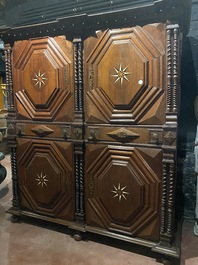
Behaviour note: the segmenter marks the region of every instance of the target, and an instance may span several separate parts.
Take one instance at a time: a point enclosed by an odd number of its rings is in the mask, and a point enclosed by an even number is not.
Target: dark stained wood
[[[166,33],[164,24],[154,24],[142,28],[138,27],[130,28],[119,30],[111,30],[99,33],[97,39],[92,37],[85,41],[85,68],[86,116],[86,123],[114,123],[145,124],[163,124],[165,120],[165,114],[163,110],[165,107],[165,95],[164,91],[165,83],[165,74],[162,70],[165,65],[165,35]]]
[[[73,47],[71,42],[66,41],[64,37],[58,37],[56,38],[48,38],[34,39],[27,41],[20,41],[16,42],[13,48],[13,56],[12,61],[15,98],[17,110],[17,118],[33,120],[39,120],[72,121],[74,114],[73,110],[74,98],[73,66]]]
[[[179,255],[176,247],[173,243],[175,238],[174,216],[175,210],[175,202],[177,123],[179,107],[179,77],[180,33],[178,24],[164,23],[156,23],[129,27],[101,30],[86,37],[82,34],[70,41],[63,37],[46,37],[16,41],[12,49],[8,44],[5,51],[9,110],[8,135],[11,151],[13,182],[13,208],[9,211],[18,216],[25,215],[64,224],[78,231],[89,231],[151,247],[155,251],[175,257]]]
[[[86,224],[101,227],[111,231],[115,231],[130,235],[153,240],[159,240],[160,203],[159,197],[161,193],[162,151],[149,149],[117,146],[102,146],[88,145],[85,158],[86,164]],[[158,168],[154,165],[158,162]],[[95,154],[97,152],[97,159]]]
[[[20,203],[22,209],[29,210],[37,213],[55,217],[68,220],[74,220],[74,212],[75,208],[74,197],[74,185],[73,162],[73,147],[71,143],[65,143],[36,140],[22,139],[17,139],[17,165],[19,177]]]

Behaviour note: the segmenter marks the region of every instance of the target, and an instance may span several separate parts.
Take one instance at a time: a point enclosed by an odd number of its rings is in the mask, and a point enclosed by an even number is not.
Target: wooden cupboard
[[[179,257],[179,247],[176,243],[175,208],[176,162],[177,132],[179,107],[180,79],[181,35],[179,24],[156,22],[132,26],[100,30],[71,39],[66,36],[28,38],[16,41],[11,45],[5,44],[5,52],[9,114],[8,125],[9,143],[11,154],[13,189],[13,206],[9,211],[14,217],[29,216],[67,226],[76,231],[75,238],[79,239],[80,232],[91,232],[150,247],[154,251],[172,257]]]

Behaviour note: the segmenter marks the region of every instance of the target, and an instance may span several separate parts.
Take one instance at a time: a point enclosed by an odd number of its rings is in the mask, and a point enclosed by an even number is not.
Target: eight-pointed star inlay
[[[37,184],[37,185],[41,185],[43,189],[44,186],[47,186],[47,181],[48,183],[47,176],[45,175],[43,175],[42,171],[39,176],[39,174],[37,174],[37,177],[39,178],[36,179],[38,183]]]
[[[119,80],[121,85],[122,85],[124,79],[125,80],[129,81],[129,79],[127,77],[127,75],[131,75],[129,74],[131,73],[126,71],[128,67],[127,65],[125,68],[122,68],[121,63],[119,69],[114,67],[114,69],[116,73],[113,75],[112,76],[116,77],[116,79],[114,83],[118,82]]]
[[[41,89],[43,84],[44,86],[45,84],[45,80],[46,80],[48,79],[44,77],[45,73],[41,73],[41,72],[39,69],[38,74],[34,73],[35,77],[36,78],[31,79],[35,81],[35,86],[38,86],[39,89]]]
[[[128,200],[127,199],[125,195],[129,195],[130,193],[125,191],[126,187],[125,185],[122,189],[120,184],[119,182],[118,187],[117,187],[114,185],[113,184],[114,190],[111,190],[112,194],[113,192],[114,194],[113,198],[118,197],[119,203],[120,201],[121,203],[122,199]]]

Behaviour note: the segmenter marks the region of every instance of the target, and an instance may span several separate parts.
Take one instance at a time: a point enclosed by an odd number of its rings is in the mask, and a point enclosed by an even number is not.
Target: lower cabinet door
[[[23,210],[27,210],[39,214],[66,220],[74,220],[75,205],[74,198],[74,186],[73,153],[73,144],[68,142],[64,142],[41,140],[36,140],[17,138],[17,171],[20,196],[20,205]]]
[[[137,148],[121,146],[93,144],[87,144],[85,158],[85,188],[86,198],[85,202],[86,212],[86,221],[87,225],[109,231],[124,234],[129,236],[138,237],[155,241],[159,240],[160,217],[161,195],[162,158],[162,150],[158,149],[141,148]]]

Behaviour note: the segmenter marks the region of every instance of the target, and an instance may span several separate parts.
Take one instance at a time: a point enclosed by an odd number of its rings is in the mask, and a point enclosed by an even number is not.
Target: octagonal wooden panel
[[[148,25],[142,28],[138,26],[137,27],[104,31],[97,33],[97,37],[91,37],[86,40],[84,44],[85,50],[85,81],[86,123],[120,123],[143,124],[164,124],[165,114],[162,110],[166,104],[164,87],[165,88],[164,70],[165,64],[165,28],[163,24]]]
[[[74,220],[74,187],[73,164],[73,147],[71,143],[55,142],[39,140],[17,139],[17,158],[18,164],[17,164],[19,187],[20,191],[21,207],[24,209],[28,209],[34,212],[48,216],[61,218],[67,220]]]
[[[66,40],[65,37],[56,37],[54,38],[43,38],[33,39],[15,42],[13,49],[13,56],[12,60],[13,70],[13,82],[17,112],[17,117],[23,119],[42,120],[73,121],[73,106],[74,102],[73,97],[74,92],[73,69],[73,47],[72,43]]]
[[[85,185],[86,189],[86,221],[88,225],[104,228],[111,231],[115,231],[133,236],[137,236],[152,240],[159,240],[161,188],[162,151],[156,149],[136,148],[130,147],[97,145],[89,144],[86,149],[86,181]],[[158,166],[156,168],[156,162]]]

